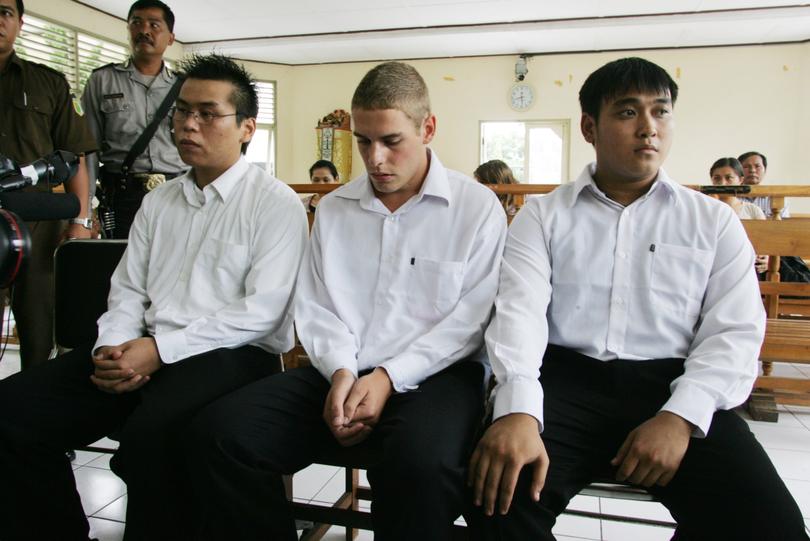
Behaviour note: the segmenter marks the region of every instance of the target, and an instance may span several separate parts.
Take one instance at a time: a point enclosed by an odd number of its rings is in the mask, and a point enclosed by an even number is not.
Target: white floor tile
[[[331,527],[322,539],[325,541],[345,541],[345,530],[341,527]],[[359,530],[359,532],[356,541],[373,541],[373,534],[371,531],[363,530]]]
[[[778,424],[769,423],[749,422],[749,426],[756,436],[759,441],[766,450],[775,449],[792,450],[801,451],[810,450],[810,431],[804,428],[781,426]]]
[[[747,422],[751,426],[763,426],[797,428],[805,428],[787,407],[782,405],[777,405],[778,414],[778,419],[777,423],[761,421],[753,421],[746,409],[742,407],[735,409],[735,412]]]
[[[77,487],[81,495],[83,508],[87,515],[91,515],[108,505],[126,493],[125,483],[109,470],[84,466],[74,471]]]
[[[121,541],[123,537],[125,525],[121,522],[113,521],[91,517],[88,520],[90,524],[90,537],[99,539],[99,541]]]
[[[599,512],[600,501],[598,497],[578,495],[570,500],[568,507],[569,509],[582,511],[595,512]]]
[[[785,484],[795,499],[805,519],[810,519],[810,481],[805,481],[786,479]]]
[[[772,363],[773,370],[771,375],[777,377],[804,377],[805,375],[798,365],[793,363]]]
[[[804,451],[797,451],[777,449],[770,449],[768,454],[779,474],[785,480],[789,479],[806,481],[810,481],[810,450]]]
[[[806,407],[798,406],[786,406],[793,414],[800,423],[810,431],[810,408]],[[807,378],[810,378],[810,374],[808,374]]]
[[[340,469],[339,467],[314,464],[295,474],[293,480],[293,496],[300,499],[311,500],[329,481]]]
[[[668,541],[671,539],[674,529],[663,528],[636,524],[623,523],[607,521],[602,521],[602,539],[605,541]]]
[[[339,469],[333,476],[312,498],[313,501],[316,501],[330,504],[335,502],[345,493],[345,469]]]
[[[665,521],[674,521],[668,510],[661,504],[657,502],[650,502],[636,501],[612,498],[601,498],[601,511],[608,514],[642,518]]]
[[[559,516],[555,525],[552,531],[554,535],[564,535],[588,539],[601,539],[601,528],[599,520],[582,517],[571,516],[563,514]]]
[[[86,451],[76,450],[76,458],[72,461],[72,465],[74,470],[91,462],[102,456],[102,453],[88,452]]]
[[[93,514],[93,517],[125,522],[126,518],[127,495],[124,495]]]
[[[108,453],[100,453],[100,456],[91,461],[87,463],[87,466],[105,469],[110,470],[110,461],[114,454]]]
[[[12,346],[7,346],[2,358],[0,361],[0,379],[3,379],[20,371],[20,362],[19,351],[16,349],[12,349]],[[2,350],[2,343],[4,339],[0,337],[0,350]]]

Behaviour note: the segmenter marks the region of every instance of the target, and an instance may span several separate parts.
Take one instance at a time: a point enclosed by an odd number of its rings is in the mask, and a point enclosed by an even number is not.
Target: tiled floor
[[[800,506],[810,532],[810,408],[780,407],[780,418],[778,424],[752,421],[743,413]],[[76,480],[91,527],[92,535],[102,541],[118,541],[122,539],[126,504],[126,487],[109,469],[109,454],[78,452],[74,465]],[[672,534],[670,529],[630,524],[562,515],[554,531],[558,540],[628,540],[645,541],[668,540]],[[314,464],[294,477],[294,496],[297,500],[331,503],[338,497],[344,482],[343,469]],[[571,502],[571,508],[663,520],[671,520],[671,516],[661,504],[579,496]],[[9,349],[0,363],[0,379],[18,370],[19,364],[17,352]],[[775,375],[810,376],[810,367],[798,367],[791,365],[776,365]],[[342,540],[342,530],[333,527],[325,539],[332,541]],[[359,540],[369,540],[373,538],[370,532],[361,532]],[[103,441],[99,444],[115,445],[113,441]]]

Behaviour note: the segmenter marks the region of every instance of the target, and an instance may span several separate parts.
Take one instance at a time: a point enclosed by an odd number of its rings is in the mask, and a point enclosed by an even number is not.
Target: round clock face
[[[534,90],[530,85],[523,83],[513,84],[510,90],[510,106],[517,111],[524,111],[528,109],[533,105],[534,99]]]

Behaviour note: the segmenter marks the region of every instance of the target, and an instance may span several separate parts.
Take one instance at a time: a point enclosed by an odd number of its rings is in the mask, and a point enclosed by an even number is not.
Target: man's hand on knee
[[[151,336],[128,341],[118,346],[104,346],[97,349],[93,357],[95,371],[90,380],[102,391],[113,393],[121,393],[134,391],[141,387],[149,381],[152,374],[160,368],[161,363],[155,340]]]
[[[539,501],[540,493],[544,485],[549,463],[549,459],[539,432],[538,422],[531,414],[515,413],[499,418],[489,427],[477,446],[471,458],[468,474],[468,485],[473,488],[475,506],[483,505],[486,516],[494,515],[496,500],[500,514],[506,514],[509,509],[520,473],[525,465],[532,465],[532,479],[529,496],[535,501]]]
[[[362,423],[352,422],[351,416],[347,416],[344,408],[346,401],[356,382],[354,375],[348,369],[339,369],[332,376],[332,384],[324,405],[323,416],[324,420],[337,441],[344,446],[350,446],[360,442],[370,433],[371,428]]]
[[[376,425],[387,401],[393,392],[393,386],[386,369],[378,367],[369,374],[360,377],[353,387],[344,405],[344,414],[353,422],[360,422],[367,426],[372,427]]]
[[[692,425],[681,417],[670,412],[663,411],[640,425],[629,434],[616,455],[611,461],[612,466],[619,466],[616,476],[617,480],[647,487],[655,485],[666,486],[676,473],[686,452],[693,429]]]

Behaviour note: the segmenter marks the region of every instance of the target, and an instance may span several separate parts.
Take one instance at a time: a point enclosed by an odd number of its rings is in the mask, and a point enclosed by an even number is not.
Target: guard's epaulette
[[[52,67],[42,63],[29,61],[29,64],[36,67],[52,73],[59,76],[62,79],[67,79],[64,73]]]
[[[93,73],[100,70],[108,68],[113,67],[118,64],[116,62],[112,62],[98,67],[92,70]]]

